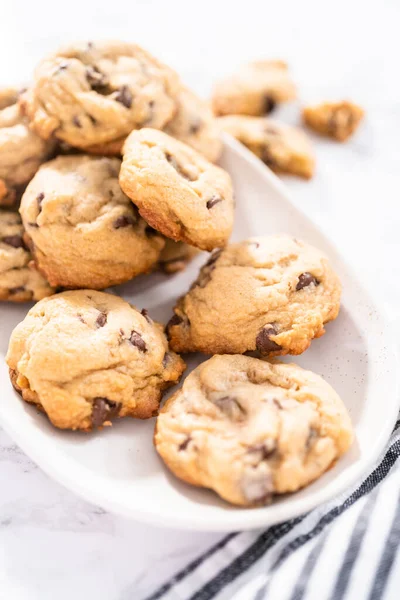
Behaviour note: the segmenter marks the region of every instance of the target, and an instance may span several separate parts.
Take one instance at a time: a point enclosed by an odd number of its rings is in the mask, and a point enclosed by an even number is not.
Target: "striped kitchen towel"
[[[363,481],[330,502],[300,517],[271,527],[266,530],[230,534],[183,569],[145,600],[392,600],[400,598],[400,419],[383,453],[373,469]]]

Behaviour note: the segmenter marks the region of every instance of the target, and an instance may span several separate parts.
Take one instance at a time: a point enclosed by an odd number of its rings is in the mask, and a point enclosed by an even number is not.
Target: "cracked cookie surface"
[[[36,304],[12,333],[7,356],[7,360],[13,385],[26,401],[34,404],[46,413],[53,425],[63,429],[76,429],[88,431],[111,423],[114,418],[128,416],[147,419],[157,413],[163,390],[178,381],[185,367],[181,358],[170,350],[161,325],[153,322],[145,310],[140,312],[118,296],[90,290],[66,291]]]
[[[23,196],[20,210],[36,262],[51,284],[69,288],[86,288],[100,289],[127,281],[139,274],[149,271],[157,262],[165,241],[139,216],[135,207],[119,186],[118,178],[121,162],[118,158],[94,157],[75,155],[60,157],[43,165],[30,183]]]
[[[315,165],[315,160],[311,142],[305,133],[298,128],[292,127],[268,118],[233,115],[218,118],[218,124],[222,129],[240,141],[274,171],[278,173],[284,173],[296,175],[307,179],[313,176]]]
[[[0,92],[0,206],[11,206],[17,203],[23,187],[33,176],[39,167],[50,155],[54,147],[54,141],[45,141],[29,129],[27,121],[18,105],[19,91],[13,88],[2,88]]]
[[[196,368],[186,379],[182,388],[167,401],[157,420],[155,439],[156,449],[172,472],[178,477],[191,484],[213,489],[223,498],[234,504],[245,506],[263,505],[270,502],[274,495],[297,491],[319,477],[350,447],[353,437],[352,425],[345,406],[333,388],[320,377],[293,364],[273,364],[254,358],[237,355],[224,355],[213,357]]]
[[[23,239],[24,231],[19,214],[14,212],[1,210],[0,215],[0,300],[14,302],[37,301],[54,293],[49,284],[34,266],[32,257]]]
[[[41,62],[35,72],[34,86],[23,97],[23,106],[35,130],[44,138],[54,134],[57,138],[77,147],[84,148],[115,142],[128,135],[133,129],[144,126],[162,128],[173,116],[176,110],[176,96],[179,90],[179,79],[176,73],[137,45],[121,42],[112,41],[70,45],[61,49]]]
[[[167,326],[171,347],[178,352],[202,352],[208,354],[232,354],[256,351],[262,355],[300,354],[308,348],[313,338],[320,337],[325,333],[324,324],[336,318],[340,307],[341,284],[324,254],[310,245],[285,235],[275,235],[252,238],[214,252],[187,293],[177,301],[174,315]]]
[[[219,135],[219,131],[211,109],[207,102],[201,99],[188,89],[183,87],[178,96],[177,113],[164,129],[166,133],[187,144],[203,155],[212,162],[216,162],[220,156],[222,151],[222,143]]]
[[[244,65],[235,73],[217,83],[214,89],[212,101],[214,113],[217,115],[240,114],[257,116],[267,114],[273,110],[276,104],[292,100],[296,98],[296,89],[290,77],[287,64],[278,60],[259,60]]]
[[[328,102],[313,106],[305,107],[302,113],[304,123],[313,130],[323,135],[330,137],[339,141],[346,141],[355,131],[358,127],[364,115],[364,110],[359,106],[347,100],[342,102]]]
[[[231,178],[227,172],[211,163],[200,154],[185,144],[160,131],[145,128],[131,133],[125,142],[123,160],[120,175],[120,183],[122,188],[139,210],[144,219],[154,228],[175,241],[183,241],[205,250],[209,250],[226,244],[232,231],[234,214],[233,192]]]

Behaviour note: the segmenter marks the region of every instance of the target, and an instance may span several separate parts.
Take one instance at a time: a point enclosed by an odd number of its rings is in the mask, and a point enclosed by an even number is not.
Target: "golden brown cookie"
[[[200,154],[185,144],[160,131],[146,128],[131,133],[125,142],[123,160],[120,175],[120,183],[123,190],[138,208],[140,213],[149,224],[164,235],[176,241],[182,241],[205,250],[209,250],[226,244],[232,231],[234,214],[234,208],[231,178],[227,172],[209,162]]]
[[[258,116],[266,114],[272,111],[276,104],[292,100],[296,98],[296,89],[290,77],[287,64],[278,60],[259,60],[242,66],[232,75],[218,82],[214,89],[212,102],[214,113],[218,115],[240,114]]]
[[[54,293],[54,290],[37,270],[33,262],[32,257],[23,239],[24,231],[19,214],[14,212],[1,210],[0,215],[0,301],[22,302],[39,300]]]
[[[178,352],[203,352],[207,354],[232,354],[256,351],[262,355],[300,354],[308,348],[313,338],[320,337],[325,333],[324,324],[336,318],[340,306],[341,284],[324,254],[310,245],[285,235],[274,235],[254,238],[230,245],[223,250],[215,251],[186,295],[179,300],[175,308],[175,313],[168,325],[171,348]]]
[[[216,122],[210,107],[208,103],[198,97],[187,88],[182,88],[178,96],[178,104],[177,113],[164,129],[166,133],[187,144],[203,155],[211,162],[216,162],[220,156],[222,151],[222,144]]]
[[[20,211],[27,231],[34,256],[38,266],[52,284],[68,288],[84,288],[101,289],[127,281],[139,274],[150,271],[157,262],[165,241],[140,218],[135,207],[119,187],[118,178],[121,162],[118,158],[94,157],[82,155],[60,157],[43,165],[30,183],[22,199]]]
[[[245,506],[263,505],[270,502],[274,495],[297,491],[322,475],[352,445],[353,433],[349,416],[343,403],[335,391],[320,377],[293,364],[273,364],[254,358],[237,355],[223,355],[213,357],[195,369],[185,380],[182,388],[169,399],[157,419],[155,438],[156,449],[166,464],[176,476],[191,484],[213,489],[223,498],[234,504]]]
[[[315,166],[315,159],[310,140],[304,132],[297,128],[289,126],[268,118],[233,115],[219,118],[218,123],[222,129],[237,139],[247,147],[269,167],[277,173],[293,174],[307,179],[312,177]]]
[[[116,41],[76,44],[63,48],[40,63],[35,72],[34,86],[25,94],[23,101],[24,108],[31,121],[32,127],[45,139],[54,134],[57,138],[77,147],[84,148],[113,143],[128,135],[133,129],[145,126],[161,128],[173,117],[177,107],[176,99],[179,89],[179,79],[176,73],[137,45]]]
[[[364,110],[359,106],[347,100],[342,102],[326,102],[318,105],[305,107],[302,113],[304,123],[313,130],[323,135],[330,137],[339,141],[346,141],[355,131],[358,127],[364,115]]]
[[[162,326],[152,321],[145,309],[141,313],[118,296],[90,290],[65,292],[41,301],[33,307],[23,321],[16,327],[11,336],[7,360],[13,385],[26,401],[34,404],[44,411],[55,426],[61,428],[87,431],[110,424],[114,418],[128,416],[147,419],[157,413],[163,390],[177,382],[186,366],[181,358],[169,350]]]
[[[2,88],[0,92],[0,206],[13,206],[19,201],[23,188],[33,176],[42,162],[46,160],[52,152],[54,147],[54,142],[43,140],[29,129],[27,121],[22,114],[18,103],[19,91],[14,88]]]

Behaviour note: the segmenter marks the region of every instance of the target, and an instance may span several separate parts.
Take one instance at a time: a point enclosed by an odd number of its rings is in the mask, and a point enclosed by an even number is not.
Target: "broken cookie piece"
[[[359,106],[349,101],[344,101],[340,102],[327,102],[312,106],[304,107],[302,114],[303,120],[306,125],[313,130],[323,135],[330,137],[339,141],[346,141],[355,131],[358,127],[364,115],[364,110]]]

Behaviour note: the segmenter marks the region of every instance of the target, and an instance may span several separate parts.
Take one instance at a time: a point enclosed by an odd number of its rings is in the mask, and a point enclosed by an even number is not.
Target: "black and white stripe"
[[[230,534],[189,564],[150,596],[142,600],[243,600],[274,600],[274,581],[278,579],[288,561],[304,553],[304,562],[296,580],[290,582],[285,600],[303,600],[307,598],[309,586],[313,581],[325,554],[330,561],[332,577],[330,583],[326,582],[327,600],[343,600],[347,597],[368,600],[383,599],[393,567],[400,540],[400,504],[397,500],[400,493],[400,468],[399,477],[393,472],[400,456],[400,419],[396,425],[385,452],[374,469],[356,489],[305,515],[271,527],[262,533],[253,532],[235,533]],[[366,593],[360,594],[351,582],[360,566],[360,553],[369,529],[373,524],[371,519],[378,496],[383,490],[382,482],[395,488],[396,493],[391,489],[391,514],[387,515],[389,525],[385,540],[381,540],[383,550],[376,564],[368,566],[371,583]],[[342,535],[347,546],[343,554],[331,565],[332,546],[330,536],[333,527],[332,539]],[[355,515],[343,515],[351,508]],[[351,519],[352,529],[345,521]]]

